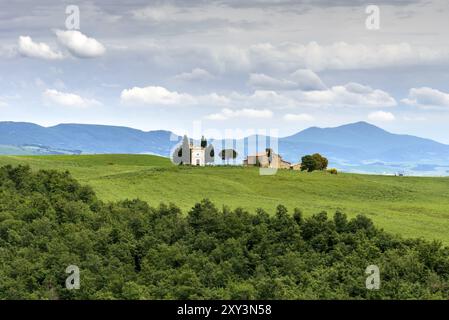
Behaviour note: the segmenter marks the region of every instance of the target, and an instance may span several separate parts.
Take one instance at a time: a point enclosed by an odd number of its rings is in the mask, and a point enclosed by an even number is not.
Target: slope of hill
[[[133,154],[142,153],[153,153],[163,155],[168,155],[172,146],[176,144],[176,135],[174,135],[175,141],[171,141],[172,132],[166,131],[153,131],[145,132],[140,130],[124,127],[100,125],[76,124],[62,124],[46,128],[31,123],[13,122],[0,122],[0,145],[20,146],[32,144],[56,149],[73,150],[79,150],[83,153],[129,153]]]
[[[209,167],[183,167],[173,166],[167,158],[145,155],[54,155],[50,156],[0,156],[0,166],[7,165],[29,164],[33,169],[47,169],[68,170],[81,182],[91,185],[101,199],[110,201],[139,198],[156,207],[160,202],[174,203],[186,211],[203,198],[209,198],[219,206],[226,205],[232,208],[241,207],[253,211],[261,207],[272,213],[277,204],[283,204],[289,208],[290,212],[296,207],[302,209],[307,217],[326,209],[330,214],[339,209],[353,218],[358,214],[364,214],[371,218],[376,224],[388,231],[410,237],[423,237],[429,239],[438,239],[449,245],[449,178],[405,177],[347,174],[332,175],[318,172],[310,173],[286,170],[279,170],[277,174],[272,176],[261,176],[256,168],[230,167],[223,166]]]
[[[306,148],[311,147],[315,150],[321,151],[331,157],[336,159],[340,158],[351,161],[356,161],[360,162],[369,160],[391,162],[406,162],[433,161],[440,162],[449,160],[449,146],[427,139],[406,135],[393,134],[375,126],[365,122],[360,122],[332,128],[321,128],[313,127],[300,132],[294,135],[280,139],[285,152],[289,152],[297,146],[305,145]]]
[[[279,152],[287,161],[298,162],[303,155],[318,152],[329,158],[331,165],[349,172],[380,173],[395,173],[399,172],[422,175],[449,175],[449,146],[427,139],[406,135],[393,134],[365,122],[360,122],[332,128],[322,128],[312,127],[291,136],[280,138],[278,142]],[[23,148],[30,145],[44,149],[37,154],[54,153],[82,153],[86,154],[119,153],[139,154],[143,153],[169,156],[170,151],[181,138],[168,131],[151,131],[147,132],[131,128],[115,126],[75,124],[63,124],[46,128],[31,123],[9,122],[0,122],[0,145],[7,146],[0,149],[0,154],[36,154],[35,150]],[[218,156],[223,144],[223,140],[213,141]],[[240,153],[238,160],[241,161],[249,151],[247,140],[245,139],[245,152]]]

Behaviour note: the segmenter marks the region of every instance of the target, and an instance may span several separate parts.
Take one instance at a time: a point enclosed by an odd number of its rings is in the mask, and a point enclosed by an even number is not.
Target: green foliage
[[[301,170],[311,172],[317,170],[324,170],[327,168],[328,164],[328,159],[324,157],[317,153],[314,153],[316,154],[303,156],[301,159]]]
[[[298,208],[291,215],[285,206],[279,205],[271,215],[259,208],[253,215],[242,209],[217,208],[209,199],[197,203],[185,216],[177,206],[163,204],[155,208],[140,200],[126,200],[107,204],[99,200],[90,188],[79,184],[69,173],[49,170],[34,172],[24,166],[0,168],[0,299],[394,299],[447,299],[449,295],[449,249],[434,241],[403,239],[380,230],[364,215],[351,220],[339,211],[331,218],[324,212],[306,218]],[[379,265],[381,274],[381,289],[372,291],[365,289],[365,268],[371,264]],[[81,285],[79,290],[65,290],[65,268],[73,263],[81,269]]]
[[[316,165],[316,170],[324,170],[327,168],[328,164],[328,159],[322,156],[318,153],[316,153],[312,155],[312,156],[315,161]]]
[[[301,171],[306,171],[311,172],[315,170],[316,170],[317,165],[315,159],[310,155],[306,155],[301,158]]]

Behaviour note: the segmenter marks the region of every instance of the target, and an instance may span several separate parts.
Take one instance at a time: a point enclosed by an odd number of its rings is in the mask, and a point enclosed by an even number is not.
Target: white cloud
[[[176,80],[189,81],[204,81],[213,79],[214,77],[212,74],[205,70],[200,68],[196,68],[189,72],[179,74],[174,77]]]
[[[107,51],[104,46],[94,38],[90,38],[78,31],[74,30],[66,30],[68,31],[57,30],[56,33],[59,42],[68,49],[70,53],[77,57],[82,58],[93,58],[101,56]]]
[[[384,122],[388,122],[393,121],[395,120],[395,116],[392,113],[383,111],[375,111],[377,112],[373,112],[368,115],[368,119],[373,121]]]
[[[258,73],[254,73],[250,74],[250,78],[248,84],[255,88],[261,89],[282,90],[301,90],[305,91],[320,90],[327,88],[317,74],[310,70],[306,69],[299,69],[290,75],[288,79],[278,79],[264,74]]]
[[[255,88],[264,89],[269,89],[288,90],[297,89],[298,87],[296,83],[292,81],[283,79],[278,79],[268,76],[264,74],[256,73],[252,73],[248,82],[249,85]]]
[[[174,91],[170,91],[163,87],[157,86],[150,86],[146,87],[134,87],[130,89],[126,89],[121,92],[121,102],[128,104],[135,104],[158,105],[187,105],[196,104],[197,100],[189,94],[179,93]]]
[[[63,59],[63,56],[61,52],[51,49],[50,46],[43,42],[37,43],[33,41],[31,37],[27,36],[20,36],[18,42],[18,52],[22,55],[28,57],[44,59],[49,60],[56,60]]]
[[[322,90],[326,88],[326,87],[318,75],[312,71],[308,69],[298,69],[298,70],[294,72],[291,74],[291,78],[297,83],[298,88],[305,91]]]
[[[292,113],[284,115],[284,120],[289,121],[307,122],[315,120],[314,119],[314,117],[308,114],[303,113],[299,114],[290,114]]]
[[[192,95],[188,93],[181,93],[158,86],[138,87],[123,90],[121,94],[121,101],[126,104],[155,105],[164,105],[185,106],[196,105],[237,109],[293,109],[299,107],[311,107],[315,108],[322,107],[374,107],[379,108],[395,106],[397,104],[395,99],[386,92],[356,83],[350,83],[342,86],[336,86],[323,90],[306,91],[296,90],[279,91],[269,90],[257,90],[250,94],[245,94],[234,92],[229,93],[226,95],[220,95],[216,93],[211,93],[203,95]]]
[[[422,108],[426,109],[439,108],[445,108],[449,107],[449,94],[432,88],[426,87],[419,88],[413,88],[409,90],[409,97],[400,101],[408,105]]]
[[[345,85],[334,86],[326,90],[308,91],[309,92],[303,91],[297,92],[296,97],[297,101],[302,104],[308,106],[337,107],[388,107],[397,106],[397,101],[386,92],[378,89],[372,89],[371,87],[362,85],[357,83],[349,83]]]
[[[288,70],[292,67],[310,69],[316,71],[332,69],[337,70],[369,69],[381,67],[431,64],[449,60],[449,51],[446,49],[432,49],[424,47],[413,46],[408,43],[402,43],[375,45],[355,44],[351,44],[344,42],[337,42],[330,45],[322,45],[316,42],[312,42],[305,44],[288,42],[276,46],[269,43],[263,43],[254,45],[249,48],[246,53],[247,57],[246,60],[251,61],[251,65],[256,67],[261,65],[270,66],[276,69]]]
[[[219,113],[211,114],[205,117],[206,119],[211,120],[226,120],[238,118],[259,118],[265,119],[272,118],[273,112],[267,109],[260,110],[254,109],[249,109],[247,108],[235,110],[225,108]]]
[[[44,99],[48,102],[58,105],[69,107],[73,107],[84,108],[93,106],[97,106],[102,105],[98,100],[85,98],[73,93],[62,92],[52,89],[47,89],[43,94]]]

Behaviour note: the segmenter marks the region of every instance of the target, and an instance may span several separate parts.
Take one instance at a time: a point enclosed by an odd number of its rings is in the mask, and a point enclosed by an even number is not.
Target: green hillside
[[[449,178],[400,177],[346,174],[332,175],[324,173],[306,173],[294,171],[280,170],[275,176],[260,176],[257,168],[227,167],[181,167],[173,166],[168,159],[149,155],[85,155],[81,156],[0,156],[0,165],[13,164],[28,164],[34,169],[48,169],[67,170],[82,183],[86,183],[92,186],[99,197],[106,201],[139,198],[156,207],[160,202],[173,202],[184,210],[190,209],[194,204],[204,198],[209,198],[218,205],[226,205],[234,208],[239,206],[252,211],[260,207],[272,212],[278,204],[283,204],[291,210],[297,206],[308,216],[323,210],[332,213],[338,209],[352,217],[360,213],[367,215],[379,226],[388,231],[408,237],[423,237],[429,239],[438,239],[449,245]]]

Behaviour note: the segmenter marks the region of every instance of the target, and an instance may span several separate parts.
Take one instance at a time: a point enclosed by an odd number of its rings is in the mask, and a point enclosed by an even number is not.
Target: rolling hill
[[[49,156],[0,156],[0,166],[26,164],[35,169],[47,169],[68,170],[81,182],[92,186],[101,200],[114,201],[138,198],[146,201],[153,206],[158,206],[161,202],[174,203],[186,212],[197,202],[204,198],[209,198],[219,206],[225,205],[232,208],[241,207],[252,212],[261,207],[271,214],[278,204],[284,204],[291,212],[296,207],[302,209],[305,215],[309,216],[325,210],[332,213],[338,209],[354,218],[357,214],[364,214],[371,218],[376,224],[388,231],[410,237],[423,237],[429,239],[438,239],[449,245],[449,178],[411,177],[347,174],[332,175],[320,172],[309,173],[287,170],[279,170],[277,174],[272,176],[261,176],[256,168],[248,168],[232,166],[197,167],[174,166],[167,158],[145,155],[53,155]]]
[[[420,175],[448,175],[449,165],[449,146],[430,140],[408,135],[393,134],[366,122],[359,122],[332,128],[311,127],[291,136],[280,138],[278,142],[279,152],[287,161],[298,162],[303,155],[318,152],[329,158],[330,165],[349,172],[378,173],[395,173],[399,172]],[[181,138],[168,131],[143,131],[126,127],[99,125],[73,124],[62,124],[51,127],[43,127],[32,123],[10,122],[0,122],[0,154],[59,154],[63,153],[104,154],[124,153],[131,154],[139,154],[143,153],[169,156],[171,150]],[[212,141],[218,154],[224,144],[222,140]],[[248,152],[248,138],[242,143],[246,146],[244,152],[240,154],[238,160],[242,160]]]

